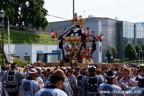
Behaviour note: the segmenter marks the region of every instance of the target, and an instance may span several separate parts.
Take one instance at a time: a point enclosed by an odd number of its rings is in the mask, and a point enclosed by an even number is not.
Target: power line
[[[36,10],[26,6],[15,2],[12,0],[7,0],[12,3],[20,6],[28,9],[36,12],[40,12]],[[68,19],[61,17],[49,14],[47,15],[49,16],[61,19],[68,20]]]
[[[56,18],[68,20],[68,19],[61,17],[53,15],[48,14],[48,16],[55,17]]]

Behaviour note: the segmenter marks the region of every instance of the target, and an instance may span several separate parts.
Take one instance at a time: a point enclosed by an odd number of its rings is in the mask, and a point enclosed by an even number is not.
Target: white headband
[[[89,66],[88,64],[88,68],[95,68],[96,70],[96,67],[94,66]]]
[[[32,74],[37,73],[37,72],[28,71],[29,74]]]
[[[115,77],[115,73],[113,76],[109,76],[106,74],[105,76],[109,78],[114,78]]]
[[[41,70],[42,70],[41,67],[36,67],[36,69]]]
[[[140,79],[144,79],[144,77],[143,77],[140,75],[138,75],[139,80]]]
[[[68,69],[71,69],[71,67],[69,66],[65,67]]]
[[[38,72],[34,70],[36,69],[30,69],[34,71],[35,72],[33,72],[29,70],[28,71],[29,74],[33,74]]]

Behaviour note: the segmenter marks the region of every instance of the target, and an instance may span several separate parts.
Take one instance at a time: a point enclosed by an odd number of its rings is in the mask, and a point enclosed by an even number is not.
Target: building
[[[140,44],[144,43],[144,27],[142,25],[129,22],[121,21],[114,19],[108,18],[93,17],[89,18],[86,18],[86,20],[85,25],[86,23],[85,29],[88,25],[88,27],[94,28],[90,26],[97,26],[97,24],[91,21],[97,21],[101,23],[101,30],[93,32],[93,30],[91,31],[95,34],[94,35],[97,33],[102,33],[104,35],[104,39],[102,43],[102,61],[104,61],[104,58],[106,55],[107,50],[108,46],[113,46],[117,49],[118,53],[117,58],[122,59],[124,59],[124,48],[128,41],[131,41],[134,45],[137,44],[142,45]],[[51,30],[55,30],[55,31],[60,33],[62,34],[67,28],[68,27],[72,25],[71,21],[62,21],[60,22],[53,22],[49,23],[49,25],[46,31],[50,32]]]
[[[138,24],[136,24],[128,22],[122,21],[118,21],[117,24],[117,49],[118,53],[117,57],[121,59],[122,59],[126,58],[124,56],[124,50],[125,46],[129,40],[130,41],[131,41],[133,45],[136,45],[137,44],[141,46],[142,43],[143,45],[144,41],[144,27],[142,25]]]
[[[138,22],[135,24],[139,24],[143,26],[144,26],[144,22]]]
[[[20,45],[22,44],[18,45],[18,44],[16,45],[10,45],[10,49],[11,57],[16,57],[20,59],[25,61],[26,60],[34,62],[40,61],[45,62],[58,62],[58,59],[59,61],[62,57],[61,50],[60,50],[58,45]],[[8,46],[6,43],[4,47],[6,52],[8,52]]]

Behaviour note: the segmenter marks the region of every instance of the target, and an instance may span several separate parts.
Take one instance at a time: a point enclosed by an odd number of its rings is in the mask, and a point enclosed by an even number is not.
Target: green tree
[[[126,57],[130,60],[135,60],[137,58],[137,54],[136,50],[131,42],[130,41],[126,44],[125,49],[125,57]]]
[[[0,3],[0,9],[3,8],[3,11],[4,9],[6,15],[4,19],[5,26],[7,26],[7,22],[9,18],[10,24],[10,25],[15,26],[17,24],[20,29],[24,28],[28,29],[32,28],[35,29],[35,28],[37,29],[42,28],[44,31],[48,25],[48,19],[47,21],[46,17],[48,13],[48,12],[44,7],[43,9],[44,5],[44,0],[14,0],[14,2],[11,0],[3,0],[2,2],[4,3]]]
[[[138,55],[137,56],[139,56],[139,50],[142,50],[141,46],[139,46],[138,44],[134,46]],[[142,51],[140,51],[140,56],[141,58],[142,56]],[[137,58],[138,60],[139,57]]]
[[[142,50],[142,55],[140,56],[144,57],[144,42],[141,46]],[[141,53],[140,52],[140,54],[141,54]]]
[[[108,57],[108,63],[113,62],[113,59],[116,58],[117,54],[117,51],[115,47],[111,46],[109,46],[107,50],[106,56]],[[111,60],[111,55],[113,58]]]
[[[144,50],[144,42],[141,46],[142,50],[143,52]]]

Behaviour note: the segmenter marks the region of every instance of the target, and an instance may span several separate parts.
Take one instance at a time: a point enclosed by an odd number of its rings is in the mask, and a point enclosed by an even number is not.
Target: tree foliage
[[[137,54],[136,50],[131,42],[130,41],[126,44],[125,49],[125,57],[129,58],[129,60],[135,60],[137,58]]]
[[[138,44],[134,46],[139,57],[139,51],[140,51],[140,55],[142,56],[142,51],[139,50],[143,50],[142,49],[141,46],[138,45]]]
[[[107,50],[106,56],[108,57],[108,62],[109,64],[111,60],[112,62],[115,57],[116,59],[117,54],[117,51],[115,47],[111,46],[109,46]],[[113,56],[113,57],[112,61],[111,58],[109,57]]]
[[[22,29],[23,28],[29,29],[30,28],[34,28],[32,29],[37,28],[35,29],[43,28],[41,29],[45,30],[48,24],[48,22],[46,18],[48,12],[44,7],[43,9],[44,4],[44,0],[13,0],[15,1],[11,0],[3,0],[3,3],[0,3],[0,9],[3,8],[3,11],[4,9],[6,15],[4,19],[5,25],[6,26],[7,26],[7,22],[9,18],[10,24],[10,25],[14,26],[18,25],[18,27]]]
[[[144,42],[141,46],[142,50],[143,52],[144,50]]]

